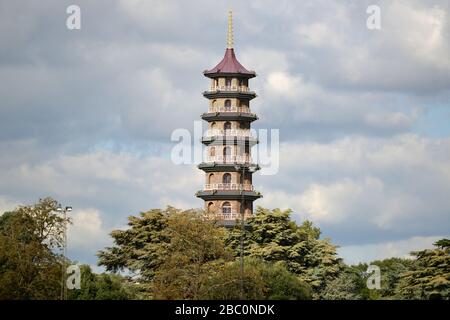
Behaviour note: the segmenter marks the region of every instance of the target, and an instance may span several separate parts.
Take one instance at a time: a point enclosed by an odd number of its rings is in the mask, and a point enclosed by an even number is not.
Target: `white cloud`
[[[433,247],[433,243],[440,239],[444,238],[444,236],[429,236],[423,237],[418,236],[400,240],[369,244],[344,246],[338,249],[339,255],[343,257],[345,262],[351,264],[356,264],[360,262],[371,262],[371,261],[394,257],[411,258],[410,252],[415,251],[432,248]]]
[[[17,207],[17,204],[13,202],[12,202],[5,197],[0,196],[0,215],[1,215],[6,212],[13,210]]]
[[[339,34],[338,34],[328,27],[328,25],[322,22],[315,22],[307,25],[303,24],[297,26],[295,31],[300,37],[299,41],[303,44],[310,45],[316,47],[333,45],[334,46],[340,46],[341,42],[339,40]]]
[[[302,218],[309,218],[318,223],[336,228],[349,226],[369,228],[374,232],[379,231],[415,235],[435,229],[442,230],[443,226],[450,223],[449,216],[450,199],[445,195],[450,188],[450,139],[437,140],[427,139],[414,135],[402,135],[391,139],[378,139],[357,137],[347,138],[328,143],[313,143],[285,144],[281,145],[280,171],[279,175],[257,178],[256,182],[261,184],[265,197],[258,204],[270,207],[276,206],[292,208]]]
[[[421,62],[428,64],[440,69],[450,70],[449,45],[448,37],[449,33],[449,16],[444,7],[440,7],[436,5],[430,6],[425,6],[421,3],[415,1],[413,5],[408,1],[396,1],[387,6],[386,19],[386,27],[393,31],[391,40],[396,42],[397,47],[403,49],[407,54],[411,54]]]
[[[100,213],[97,209],[89,208],[91,209],[80,209],[76,208],[70,215],[73,223],[68,226],[68,250],[91,250],[94,248],[98,248],[105,245],[109,241],[107,239],[109,231],[104,229]]]

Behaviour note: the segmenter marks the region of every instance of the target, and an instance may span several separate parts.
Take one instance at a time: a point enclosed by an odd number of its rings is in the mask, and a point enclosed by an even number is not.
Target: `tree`
[[[170,216],[167,221],[167,226],[165,230],[166,237],[170,240],[165,247],[165,257],[155,274],[152,285],[153,297],[160,299],[200,299],[202,295],[202,288],[209,277],[224,265],[225,262],[230,260],[232,256],[230,252],[225,248],[224,243],[226,231],[222,228],[218,228],[213,221],[199,212],[187,211]]]
[[[247,219],[248,226],[245,232],[244,250],[245,255],[262,259],[271,262],[283,261],[288,269],[301,280],[309,284],[314,290],[316,299],[320,294],[327,282],[337,277],[343,266],[341,259],[337,257],[336,246],[331,244],[329,239],[320,239],[320,229],[313,226],[311,222],[305,221],[299,227],[290,217],[292,210],[283,211],[279,209],[269,210],[258,207],[253,217]],[[240,228],[236,227],[230,231],[227,244],[238,256],[241,232]]]
[[[404,273],[397,289],[399,295],[407,299],[450,299],[450,239],[442,239],[434,243],[436,249],[428,249],[420,251],[410,252],[415,256],[415,260],[410,270]]]
[[[288,300],[304,300],[311,299],[312,290],[307,284],[302,282],[294,275],[287,270],[283,263],[269,263],[259,259],[245,257],[243,280],[244,295],[245,299],[265,299]],[[241,295],[241,283],[240,264],[239,260],[235,260],[224,265],[223,268],[217,270],[204,284],[203,289],[203,299],[214,299],[229,300],[240,299]]]
[[[363,295],[361,293],[363,286],[363,279],[358,271],[351,267],[347,267],[338,276],[327,283],[324,289],[321,293],[321,298],[327,300],[358,300],[363,298]]]
[[[136,217],[129,217],[129,229],[122,231],[115,230],[111,233],[116,244],[99,253],[99,264],[105,266],[111,271],[130,269],[139,276],[139,280],[147,293],[146,298],[167,299],[193,299],[240,298],[240,280],[239,263],[235,258],[238,253],[233,253],[231,247],[224,244],[228,236],[228,231],[202,212],[190,210],[182,211],[170,207],[165,210],[151,210]],[[246,262],[244,278],[245,298],[250,299],[272,298],[283,299],[308,299],[311,295],[311,290],[309,286],[287,270],[286,264],[267,262],[253,258]]]
[[[267,263],[267,262],[255,260],[250,260],[248,264],[248,268],[253,268],[259,271],[261,274],[267,289],[265,299],[284,300],[310,300],[312,297],[312,288],[306,283],[302,281],[295,275],[288,271],[284,262]]]
[[[151,210],[145,213],[141,213],[140,217],[129,217],[129,229],[123,231],[119,230],[114,231],[110,234],[114,238],[115,246],[99,252],[99,265],[105,265],[108,271],[114,271],[128,269],[136,273],[148,293],[148,297],[167,299],[199,299],[201,283],[208,276],[210,271],[217,268],[232,257],[224,246],[225,230],[216,226],[215,221],[210,219],[201,212],[193,210],[183,211],[169,207],[164,210]]]
[[[81,273],[81,280],[80,289],[68,290],[68,298],[71,300],[128,300],[137,298],[137,288],[125,278],[116,274],[94,274],[89,265],[80,265]]]
[[[56,214],[57,202],[50,198],[44,198],[34,205],[20,207],[14,211],[3,214],[0,218],[0,299],[57,299],[60,295],[62,264],[62,257],[55,252],[61,248],[64,224],[70,221]]]
[[[164,262],[166,250],[170,240],[166,230],[169,217],[182,211],[168,206],[165,210],[155,209],[146,212],[140,213],[140,216],[128,216],[128,224],[129,228],[126,230],[115,230],[110,233],[115,245],[98,252],[99,259],[98,264],[105,266],[107,271],[116,272],[122,270],[127,269],[138,274],[142,281],[148,281],[152,280],[158,267]]]
[[[381,278],[381,288],[378,290],[373,289],[371,290],[364,286],[361,289],[360,294],[363,299],[395,299],[399,298],[396,291],[397,286],[400,281],[403,274],[410,269],[413,263],[412,259],[406,259],[395,257],[381,260],[377,260],[370,262],[370,265],[375,265],[380,268]],[[365,273],[368,268],[368,264],[360,264],[357,266],[352,267],[360,271],[361,281],[366,284],[368,275]]]

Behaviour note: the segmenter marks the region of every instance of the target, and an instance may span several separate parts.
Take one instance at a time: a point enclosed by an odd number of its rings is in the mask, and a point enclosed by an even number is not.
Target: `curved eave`
[[[255,114],[250,113],[228,112],[215,112],[213,113],[203,113],[201,116],[202,119],[206,121],[222,121],[220,120],[228,121],[226,120],[233,121],[247,121],[252,122],[258,120],[258,116]]]
[[[248,79],[256,77],[256,73],[255,72],[245,73],[237,73],[217,72],[212,72],[204,71],[203,73],[205,77],[207,77],[213,79],[223,77],[229,77],[244,78],[248,78]]]
[[[259,143],[258,139],[251,137],[226,136],[215,136],[211,137],[202,137],[201,142],[206,145],[234,145],[238,144],[239,145],[241,144],[246,145],[253,146]]]
[[[263,197],[259,192],[251,191],[243,191],[243,195],[240,190],[212,190],[208,191],[197,191],[196,196],[206,201],[211,200],[240,200],[243,196],[245,200],[249,200],[253,201]]]
[[[222,98],[235,98],[246,99],[251,100],[257,97],[256,93],[251,91],[246,92],[244,91],[206,91],[202,93],[204,97],[209,99]]]
[[[259,170],[260,168],[258,165],[254,164],[226,163],[207,163],[203,162],[198,165],[199,169],[204,171],[205,172],[219,172],[223,171],[232,172],[239,171],[234,167],[238,166],[237,165],[241,167],[243,166],[247,168],[250,167],[255,168],[255,171]]]

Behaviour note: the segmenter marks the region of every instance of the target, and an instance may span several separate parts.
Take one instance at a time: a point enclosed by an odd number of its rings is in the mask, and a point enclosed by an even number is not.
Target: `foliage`
[[[312,288],[306,283],[302,281],[296,276],[287,270],[284,262],[269,263],[256,260],[250,260],[248,264],[248,268],[254,268],[260,272],[267,288],[265,299],[284,300],[308,300],[312,298]]]
[[[441,239],[434,244],[437,248],[411,252],[416,258],[412,266],[411,270],[404,273],[397,289],[400,296],[407,299],[450,299],[450,239]]]
[[[363,299],[398,299],[396,288],[403,274],[410,269],[413,263],[413,260],[394,257],[395,258],[390,258],[381,260],[377,260],[370,262],[370,265],[375,265],[380,268],[381,278],[381,287],[379,290],[371,289],[373,290],[368,289],[366,285],[363,285],[359,293]],[[364,263],[351,267],[359,271],[360,277],[360,281],[364,284],[366,283],[368,276],[366,273],[369,265]]]
[[[244,249],[245,259],[243,279],[245,299],[326,299],[340,300],[357,299],[450,299],[450,239],[441,239],[435,243],[435,248],[414,252],[415,259],[391,258],[370,262],[381,269],[381,290],[369,290],[366,285],[368,264],[346,266],[336,254],[336,247],[328,239],[320,239],[321,231],[308,220],[299,225],[291,220],[291,211],[273,210],[258,208],[253,216],[248,220],[244,234]],[[229,230],[216,225],[215,221],[201,212],[193,210],[183,211],[168,206],[165,210],[154,209],[128,218],[129,229],[110,232],[115,244],[98,253],[99,265],[105,266],[108,271],[128,270],[136,274],[133,278],[112,274],[94,274],[87,264],[81,267],[81,289],[68,291],[70,299],[96,300],[155,299],[239,299],[241,294],[240,249],[241,230],[239,225]],[[65,262],[59,252],[63,243],[64,226],[71,221],[56,212],[57,202],[49,197],[31,206],[23,206],[0,216],[0,299],[58,299],[60,295],[62,266]]]
[[[55,252],[62,244],[62,239],[65,221],[70,222],[56,213],[57,202],[50,198],[40,199],[37,204],[29,206],[23,206],[12,212],[4,213],[0,218],[0,299],[58,299],[60,295],[62,261],[62,257]]]
[[[240,298],[240,280],[239,263],[232,260],[234,255],[229,246],[225,246],[225,241],[228,237],[226,228],[216,226],[215,221],[199,212],[176,210],[170,207],[165,210],[152,210],[137,217],[129,217],[130,228],[124,231],[115,231],[111,233],[116,245],[99,252],[99,264],[104,265],[112,271],[128,268],[140,275],[140,279],[148,292],[147,298],[163,299]],[[252,266],[244,268],[245,297],[249,299],[271,298],[296,299],[305,299],[311,296],[309,286],[288,271],[284,263],[270,265],[262,261],[257,264],[253,258]]]
[[[363,299],[363,295],[362,292],[364,288],[363,278],[359,272],[353,268],[347,267],[338,276],[327,283],[324,289],[321,293],[321,298],[327,300],[356,300]]]
[[[283,211],[279,209],[270,210],[258,207],[253,217],[248,220],[248,225],[245,233],[244,248],[246,255],[272,262],[283,261],[288,270],[298,276],[299,279],[309,284],[314,290],[316,297],[321,293],[327,282],[337,277],[343,266],[341,259],[337,257],[336,246],[331,244],[329,239],[320,239],[320,229],[313,226],[311,222],[305,221],[299,227],[290,217],[292,211],[288,210]],[[231,230],[226,244],[237,253],[239,252],[239,242],[241,230],[237,227]]]
[[[72,300],[128,300],[137,298],[137,288],[125,278],[119,275],[113,274],[94,274],[89,265],[80,265],[81,273],[81,280],[80,289],[68,290],[68,298]]]
[[[205,281],[227,261],[231,260],[232,254],[224,247],[225,229],[216,227],[214,222],[197,212],[189,211],[171,215],[167,220],[167,226],[164,232],[170,241],[164,247],[165,251],[164,260],[156,271],[152,284],[153,297],[159,299],[199,299],[202,295],[202,288]]]
[[[99,260],[98,264],[105,266],[107,271],[117,271],[127,269],[138,274],[143,281],[149,281],[154,277],[156,269],[164,262],[167,249],[170,239],[166,231],[169,217],[182,211],[167,206],[166,210],[155,209],[141,213],[139,217],[133,216],[128,216],[128,224],[129,228],[125,230],[115,230],[110,233],[115,245],[104,250],[98,253]]]
[[[270,263],[254,258],[245,258],[243,282],[244,294],[244,299],[265,299],[288,300],[304,300],[311,299],[312,290],[307,284],[302,282],[294,275],[288,271],[282,263]],[[205,282],[203,289],[204,293],[203,299],[221,299],[225,300],[241,298],[241,290],[240,261],[236,260],[228,263]]]

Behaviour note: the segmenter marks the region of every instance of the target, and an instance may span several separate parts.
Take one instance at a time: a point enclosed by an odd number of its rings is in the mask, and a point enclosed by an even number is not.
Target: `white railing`
[[[216,215],[221,219],[226,220],[235,220],[241,217],[241,213],[237,212],[231,212],[227,213],[220,213]]]
[[[217,162],[218,163],[244,163],[242,164],[252,163],[252,160],[250,156],[232,155],[224,155],[226,156],[221,155],[218,155],[214,156],[207,156],[206,158],[206,162],[209,163]]]
[[[218,129],[210,129],[205,132],[205,136],[207,137],[222,136],[230,136],[249,137],[254,137],[249,129],[230,129],[226,130]]]
[[[239,190],[250,191],[254,191],[254,189],[253,185],[249,184],[226,183],[225,183],[218,183],[214,184],[205,184],[204,189],[205,191],[214,190],[236,190],[241,191]]]
[[[215,106],[213,107],[209,107],[208,112],[212,113],[215,112],[229,112],[242,113],[251,114],[250,109],[251,108],[246,107],[242,107],[232,106],[228,107],[222,106]]]
[[[219,219],[224,220],[233,220],[240,219],[242,218],[242,214],[239,212],[233,212],[235,211],[228,213],[218,213],[217,216]],[[248,214],[244,214],[244,219],[246,219],[250,217],[252,215]]]
[[[248,92],[250,91],[248,87],[244,86],[227,86],[223,85],[221,86],[212,86],[210,89],[211,92],[225,91],[240,92]]]

